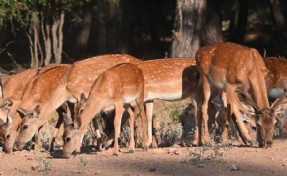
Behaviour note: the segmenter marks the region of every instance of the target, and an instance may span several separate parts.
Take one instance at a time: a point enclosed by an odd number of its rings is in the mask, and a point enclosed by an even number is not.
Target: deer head
[[[11,135],[10,133],[13,121],[13,113],[9,108],[8,113],[5,113],[7,118],[6,122],[1,123],[0,126],[0,137],[4,144],[4,148],[7,153],[9,153],[13,152],[13,147],[15,139],[13,140],[10,139],[17,135]]]
[[[245,93],[239,89],[237,89],[238,96],[241,101],[243,101],[254,108],[255,111],[256,121],[262,136],[258,136],[260,137],[264,139],[265,139],[265,143],[267,147],[271,147],[274,133],[274,129],[275,125],[277,122],[276,114],[278,114],[282,109],[282,105],[286,99],[287,93],[286,88],[282,96],[279,98],[272,104],[270,109],[266,108],[262,109],[259,108],[250,95]]]
[[[26,142],[30,140],[34,135],[33,133],[25,132],[28,131],[32,131],[30,130],[36,131],[38,130],[37,126],[35,124],[37,120],[38,116],[40,112],[40,105],[37,105],[34,109],[34,110],[30,112],[26,110],[21,108],[17,110],[21,117],[22,118],[23,118],[20,128],[21,128],[20,131],[22,131],[22,132],[18,134],[16,145],[16,148],[20,150],[25,146]]]

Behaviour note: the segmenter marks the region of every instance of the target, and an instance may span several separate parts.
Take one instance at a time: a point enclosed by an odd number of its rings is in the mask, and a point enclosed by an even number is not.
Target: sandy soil
[[[54,152],[51,156],[50,153],[37,151],[23,151],[12,154],[0,153],[0,175],[14,176],[23,175],[76,175],[115,175],[119,176],[124,175],[138,175],[142,176],[155,175],[193,175],[197,176],[208,175],[230,176],[234,175],[238,176],[242,175],[246,176],[265,175],[287,175],[287,140],[281,139],[276,139],[274,145],[271,149],[264,149],[252,147],[241,147],[235,146],[222,148],[214,147],[208,148],[204,151],[202,147],[195,147],[185,148],[176,146],[168,148],[151,149],[147,152],[143,152],[140,148],[133,153],[128,153],[128,148],[122,148],[119,156],[114,156],[111,149],[101,152],[92,152],[79,154],[68,159],[58,158],[61,154],[60,150]]]

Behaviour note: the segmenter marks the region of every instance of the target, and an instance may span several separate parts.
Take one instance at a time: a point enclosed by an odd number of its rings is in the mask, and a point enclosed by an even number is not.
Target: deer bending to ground
[[[38,112],[41,104],[46,101],[53,91],[61,81],[63,77],[67,72],[70,66],[68,65],[56,65],[50,68],[40,73],[32,79],[26,87],[20,102],[18,106],[17,105],[18,113],[10,111],[8,115],[9,119],[5,125],[1,127],[1,133],[3,132],[5,137],[4,144],[5,148],[9,153],[13,151],[13,147],[16,139],[18,127],[19,127],[22,121],[21,116],[34,115],[36,114],[31,114],[32,111]],[[61,119],[62,111],[58,109],[59,113],[59,120]],[[40,139],[38,134],[38,144]]]
[[[5,80],[3,82],[3,86],[1,86],[1,106],[9,105],[8,111],[9,111],[10,115],[14,113],[17,109],[21,101],[22,96],[26,89],[26,87],[29,83],[36,75],[41,73],[48,69],[49,69],[55,66],[56,65],[52,64],[42,68],[34,68],[28,69],[17,74],[10,76]],[[7,119],[4,124],[3,122],[0,126],[0,137],[3,141],[5,150],[9,153],[12,152],[12,148],[8,147],[8,143],[11,143],[6,141],[11,137],[11,136],[9,131],[12,124],[12,117],[8,116],[8,112],[6,112],[5,114]]]
[[[271,104],[271,108],[275,110],[274,112],[276,116],[277,121],[279,121],[281,131],[284,127],[285,129],[286,121],[286,114],[284,117],[284,112],[286,108],[287,104],[286,100],[286,92],[284,95],[284,90],[286,90],[287,82],[287,62],[286,60],[274,57],[267,57],[264,61],[267,68],[268,72],[265,78],[265,81],[269,98],[269,102],[274,102]],[[254,111],[252,107],[247,105],[245,108],[248,111],[246,115],[250,116],[249,117],[247,122],[249,122],[250,123],[252,127],[256,127],[256,124],[254,118]],[[224,120],[225,120],[227,115],[226,112],[226,107],[222,107],[224,106],[222,105],[219,106],[224,110],[219,111],[225,114],[224,115],[218,118],[223,121],[220,124],[222,125]],[[225,134],[225,141],[229,139],[227,139],[227,134]],[[255,104],[257,103],[252,103]]]
[[[17,108],[23,93],[26,86],[33,77],[38,74],[38,73],[40,69],[38,68],[32,68],[11,76],[6,76],[8,77],[0,81],[2,82],[2,83],[0,87],[0,107],[10,106],[8,108],[12,110],[10,111],[16,111]]]
[[[121,54],[115,54],[113,55],[105,55],[99,56],[76,62],[72,65],[68,73],[64,77],[62,81],[45,103],[43,103],[42,107],[37,119],[24,117],[25,119],[20,127],[19,134],[20,134],[17,138],[17,147],[20,149],[29,141],[36,132],[38,128],[46,122],[48,115],[62,105],[64,102],[69,101],[74,103],[80,99],[81,92],[87,97],[89,93],[91,88],[92,83],[96,80],[99,75],[109,68],[121,63],[136,63],[141,61],[129,55]],[[33,121],[33,123],[29,122]]]
[[[241,107],[241,103],[239,101],[236,90],[239,88],[243,89],[243,94],[248,95],[248,91],[251,92],[255,99],[257,109],[259,116],[256,121],[259,126],[257,128],[257,132],[260,148],[265,144],[270,147],[272,144],[274,130],[274,126],[276,122],[274,115],[274,109],[271,109],[268,101],[266,85],[264,79],[267,73],[267,70],[263,59],[257,50],[232,43],[223,43],[221,44],[215,44],[204,47],[198,50],[196,54],[196,60],[198,69],[203,82],[204,101],[202,107],[202,117],[204,121],[205,128],[205,139],[210,140],[207,123],[208,119],[207,109],[210,97],[216,95],[216,91],[219,91],[219,95],[222,91],[226,92],[227,102],[230,106],[230,112],[234,113],[239,127],[240,131],[247,141],[251,141],[251,138],[247,130],[244,126],[240,111]],[[263,136],[263,141],[261,140]]]
[[[274,57],[268,57],[264,60],[266,66],[268,70],[268,73],[265,79],[267,90],[269,94],[269,99],[274,100],[276,99],[273,104],[278,104],[278,108],[276,110],[277,120],[279,120],[280,124],[280,130],[285,129],[287,115],[284,113],[287,106],[286,97],[285,93],[284,95],[284,90],[286,93],[287,87],[287,61],[284,59],[282,59]],[[278,117],[280,116],[281,118]]]
[[[142,71],[144,75],[144,95],[145,107],[148,124],[148,146],[152,143],[152,125],[153,103],[153,99],[157,99],[171,101],[184,99],[192,96],[193,104],[196,105],[199,100],[201,89],[199,89],[199,75],[196,66],[195,59],[191,58],[174,58],[172,59],[158,59],[141,62],[136,64]],[[81,108],[76,108],[75,114],[78,114]],[[131,135],[131,139],[134,139],[133,135]],[[135,147],[130,146],[130,150]],[[83,106],[78,104],[77,106],[81,107]],[[134,126],[131,123],[130,126]],[[112,143],[110,141],[108,144]]]
[[[82,107],[78,112],[80,112],[76,118],[80,120],[74,120],[74,123],[67,124],[65,130],[63,137],[64,138],[63,155],[65,157],[69,157],[81,144],[82,138],[89,124],[97,113],[99,113],[102,109],[109,108],[107,109],[115,108],[115,112],[114,127],[115,131],[114,150],[114,154],[117,154],[119,148],[118,144],[118,140],[120,133],[121,120],[123,112],[128,109],[130,105],[125,106],[125,104],[133,104],[135,103],[140,113],[143,125],[143,147],[146,151],[148,147],[147,138],[147,134],[146,117],[144,111],[144,79],[142,71],[136,66],[128,63],[124,63],[111,68],[107,70],[97,78],[91,89],[90,93],[88,98]],[[131,112],[130,121],[131,127],[131,135],[133,136],[133,126],[134,117]],[[131,137],[130,144],[130,150],[134,151],[134,139]]]

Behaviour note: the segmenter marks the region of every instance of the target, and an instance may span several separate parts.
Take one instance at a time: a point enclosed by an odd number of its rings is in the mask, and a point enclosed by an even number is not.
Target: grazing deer
[[[3,82],[0,87],[1,91],[0,92],[0,106],[3,107],[6,105],[12,105],[13,103],[13,107],[17,107],[17,105],[19,102],[21,98],[25,87],[32,78],[36,75],[37,75],[40,69],[38,68],[32,68],[11,76],[8,76],[5,80],[1,80],[1,82]]]
[[[14,111],[9,111],[8,115],[8,119],[6,123],[1,128],[0,135],[5,136],[4,141],[4,145],[7,152],[9,153],[13,151],[13,147],[16,139],[17,134],[17,130],[20,125],[22,121],[21,116],[25,116],[29,114],[35,110],[35,112],[38,112],[41,104],[46,101],[53,91],[61,81],[63,77],[69,69],[70,65],[54,65],[43,71],[36,76],[32,78],[26,87],[20,102],[17,107],[18,113],[12,112]],[[59,119],[61,119],[62,111],[58,109],[59,113]],[[40,137],[38,137],[38,142],[39,144]]]
[[[85,105],[80,107],[86,107],[83,109],[79,109],[78,113],[76,118],[80,120],[74,120],[74,123],[67,124],[63,137],[64,138],[63,155],[65,157],[69,157],[81,144],[82,138],[89,124],[97,113],[99,113],[102,109],[109,108],[107,109],[115,108],[115,114],[114,125],[115,131],[114,154],[117,154],[119,149],[118,140],[120,133],[121,120],[123,112],[128,109],[130,105],[125,105],[135,103],[140,113],[143,125],[143,147],[146,151],[148,147],[147,140],[147,132],[146,117],[144,111],[144,79],[142,71],[138,67],[133,64],[127,63],[123,63],[125,64],[120,64],[107,70],[98,77],[94,83],[91,89],[88,99],[83,101],[85,101]],[[131,137],[130,146],[131,146],[130,150],[134,150],[134,141]],[[131,136],[133,136],[133,126],[131,126]],[[132,124],[133,124],[134,118],[132,114],[131,117]],[[81,118],[79,117],[81,114]]]
[[[215,44],[204,47],[198,50],[196,54],[196,60],[198,69],[203,82],[203,87],[204,99],[202,107],[202,117],[204,121],[205,139],[210,140],[207,123],[208,119],[207,109],[209,98],[217,95],[217,90],[220,95],[222,91],[226,92],[226,96],[227,102],[230,106],[230,112],[234,113],[239,127],[240,131],[247,141],[251,141],[252,140],[248,132],[243,123],[240,111],[242,107],[237,96],[237,90],[242,88],[244,95],[248,95],[249,91],[251,92],[255,99],[256,109],[259,115],[258,119],[256,119],[257,125],[257,134],[260,148],[265,144],[269,147],[271,147],[273,138],[274,128],[276,121],[274,114],[274,108],[271,109],[268,101],[266,85],[264,79],[267,73],[267,69],[264,63],[262,56],[254,49],[231,43],[223,43],[221,44]],[[264,137],[262,142],[262,136]]]
[[[156,99],[165,100],[169,101],[180,100],[191,97],[194,105],[198,103],[200,97],[199,86],[199,75],[196,66],[195,59],[191,58],[175,58],[171,59],[159,59],[151,60],[136,64],[143,71],[145,83],[144,88],[145,95],[144,98],[147,118],[148,124],[148,141],[150,145],[152,141],[152,124],[153,104],[153,100]]]
[[[193,104],[196,105],[199,100],[201,91],[202,91],[199,87],[199,75],[195,63],[195,59],[191,58],[174,58],[172,59],[158,59],[141,62],[136,65],[143,71],[144,77],[144,94],[145,108],[148,121],[148,144],[150,145],[152,141],[152,124],[153,104],[153,100],[156,99],[171,101],[184,99],[192,96]],[[79,112],[83,107],[82,103],[77,103],[74,114],[79,114]],[[131,147],[132,142],[130,142],[130,151],[133,151],[134,147],[135,146]],[[133,134],[131,134],[131,138],[133,141]],[[130,126],[134,126],[131,123]]]
[[[268,57],[264,60],[266,66],[268,70],[268,73],[265,79],[267,90],[269,94],[269,99],[274,100],[276,99],[273,104],[277,103],[278,107],[276,111],[277,117],[281,117],[283,118],[278,118],[276,119],[280,121],[280,129],[282,130],[286,125],[286,116],[284,112],[286,108],[287,104],[287,100],[284,94],[284,90],[286,93],[287,85],[287,61],[284,59],[282,59],[274,57]]]
[[[69,101],[74,103],[80,99],[81,92],[87,97],[89,93],[91,88],[92,83],[97,79],[99,75],[109,68],[121,63],[136,63],[141,61],[129,55],[123,54],[114,54],[112,55],[103,55],[99,56],[76,62],[72,65],[69,71],[65,76],[60,84],[48,99],[42,106],[39,114],[37,119],[33,118],[25,117],[25,119],[21,125],[19,131],[19,135],[16,143],[18,148],[21,149],[32,137],[36,133],[37,129],[43,125],[47,121],[48,115],[62,105],[64,102]]]

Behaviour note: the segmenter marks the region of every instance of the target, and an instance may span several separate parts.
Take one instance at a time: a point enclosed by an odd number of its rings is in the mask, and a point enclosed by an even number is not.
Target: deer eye
[[[68,142],[72,139],[70,137],[66,137],[66,142]]]
[[[9,139],[10,137],[9,133],[7,136],[6,134],[6,139]]]
[[[28,125],[24,125],[23,128],[23,129],[27,129],[28,127]]]

